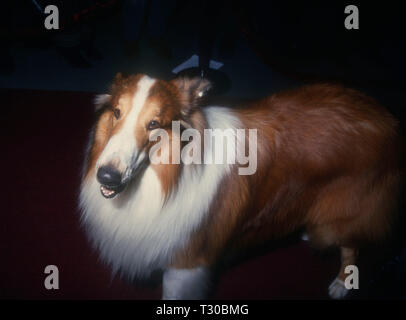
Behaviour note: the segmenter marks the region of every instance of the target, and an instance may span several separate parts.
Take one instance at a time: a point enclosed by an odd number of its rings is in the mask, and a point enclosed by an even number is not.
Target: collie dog
[[[311,243],[320,248],[335,246],[341,249],[342,265],[337,277],[329,287],[330,297],[342,299],[348,292],[344,285],[345,266],[355,264],[357,250],[366,244],[380,241],[388,235],[394,220],[401,179],[400,140],[398,122],[372,99],[357,91],[334,85],[316,84],[276,94],[257,101],[234,107],[203,103],[210,82],[200,79],[177,79],[165,81],[142,75],[123,76],[119,73],[114,80],[109,94],[101,95],[96,98],[97,121],[91,133],[84,169],[80,195],[81,219],[90,240],[104,261],[109,264],[114,272],[130,279],[148,278],[155,270],[163,273],[163,299],[201,299],[208,296],[212,268],[222,256],[289,235],[304,229]],[[252,145],[256,149],[242,168],[237,162],[175,161],[176,155],[189,142],[182,139],[183,133],[191,129],[200,134],[200,138],[208,140],[205,129],[231,130],[236,138],[231,146],[227,146],[228,155],[241,152],[246,155]],[[195,143],[204,159],[223,149],[213,144]],[[165,139],[156,139],[159,129],[166,132],[171,147],[154,148]],[[151,156],[167,154],[170,163],[151,161]],[[252,170],[241,172],[248,165]],[[173,129],[176,121],[180,130]],[[243,128],[243,134],[236,134]]]

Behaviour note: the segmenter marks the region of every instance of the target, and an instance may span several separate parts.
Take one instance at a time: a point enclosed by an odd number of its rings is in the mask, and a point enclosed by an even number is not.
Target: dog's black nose
[[[121,182],[121,173],[113,167],[111,166],[103,166],[98,169],[97,175],[97,179],[99,183],[107,187],[116,187],[120,186]]]

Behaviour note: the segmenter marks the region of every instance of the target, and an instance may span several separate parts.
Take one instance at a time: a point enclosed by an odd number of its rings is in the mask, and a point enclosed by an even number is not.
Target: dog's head
[[[157,141],[154,137],[159,130],[166,130],[171,144],[180,143],[180,139],[172,129],[172,121],[178,121],[185,128],[192,127],[191,119],[198,102],[210,87],[210,83],[199,78],[193,79],[176,79],[168,82],[151,78],[145,75],[135,75],[127,77],[118,74],[114,79],[110,94],[99,95],[96,100],[96,108],[99,115],[96,125],[91,146],[89,152],[86,173],[94,172],[100,186],[101,194],[106,198],[113,198],[122,191],[131,179],[150,164],[151,149]],[[167,148],[167,152],[171,155],[171,148]]]

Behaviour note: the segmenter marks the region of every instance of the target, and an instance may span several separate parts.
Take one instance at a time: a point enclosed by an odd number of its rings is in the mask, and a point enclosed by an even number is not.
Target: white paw
[[[309,241],[309,237],[307,233],[303,233],[301,236],[301,239],[304,241]]]
[[[333,299],[342,299],[348,294],[349,290],[345,288],[344,282],[342,281],[337,278],[330,284],[329,289],[329,296]]]

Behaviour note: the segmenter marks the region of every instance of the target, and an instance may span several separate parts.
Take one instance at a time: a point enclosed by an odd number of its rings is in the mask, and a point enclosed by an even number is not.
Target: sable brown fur
[[[222,255],[224,249],[252,246],[285,235],[305,227],[312,243],[319,247],[336,246],[358,248],[369,243],[383,240],[390,230],[396,215],[401,177],[400,158],[401,146],[397,121],[375,101],[359,92],[338,86],[319,84],[277,94],[244,108],[234,109],[247,128],[258,128],[258,170],[253,176],[238,176],[236,169],[220,184],[217,198],[212,204],[210,212],[204,225],[192,238],[190,248],[180,253],[173,265],[180,267],[194,267],[202,263],[211,264]]]

